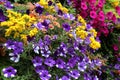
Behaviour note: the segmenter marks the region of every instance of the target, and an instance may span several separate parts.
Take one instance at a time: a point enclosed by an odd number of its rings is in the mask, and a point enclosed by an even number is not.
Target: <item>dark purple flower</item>
[[[36,12],[40,14],[38,15],[42,14],[42,13],[44,9],[42,6],[37,6],[35,9]]]
[[[36,66],[35,69],[36,73],[38,73],[38,75],[41,71],[45,70],[45,66]]]
[[[56,61],[56,67],[61,69],[65,68],[66,64],[65,66],[65,62],[61,59],[59,57]]]
[[[61,11],[60,9],[57,11],[58,15],[63,15],[62,9]]]
[[[70,29],[70,25],[67,23],[63,23],[62,25],[64,30],[68,32]]]
[[[10,60],[16,62],[16,63],[19,62],[20,56],[19,54],[15,53],[10,53],[9,56],[10,56]]]
[[[0,22],[2,22],[6,20],[8,18],[3,14],[3,10],[1,9],[0,9]]]
[[[15,53],[19,54],[23,52],[23,43],[21,42],[14,41],[14,48],[13,46],[14,53]]]
[[[51,41],[50,36],[46,35],[44,38],[44,44],[46,45],[50,45]]]
[[[85,62],[79,62],[78,65],[78,69],[83,72],[86,70],[87,66]]]
[[[55,64],[55,62],[52,57],[48,57],[50,58],[46,58],[44,64],[45,64],[50,67],[53,67]]]
[[[48,1],[48,6],[50,6],[54,3],[52,1]]]
[[[65,76],[63,76],[63,77],[58,80],[71,80],[69,77]]]
[[[70,46],[72,47],[67,48],[69,49],[67,50],[69,55],[74,56],[76,53],[74,47]]]
[[[49,26],[48,28],[50,21],[51,20],[45,20],[41,23],[45,28],[46,29],[48,30]]]
[[[14,45],[13,47],[14,41],[10,40],[9,40],[4,44],[7,48],[8,49],[10,50],[13,49]]]
[[[4,67],[2,71],[4,76],[4,77],[8,78],[12,77],[16,77],[15,76],[17,72],[16,68],[15,70],[12,66],[6,68],[5,69]]]
[[[34,67],[41,66],[42,64],[43,59],[38,56],[36,56],[32,61]]]
[[[51,78],[51,74],[49,74],[47,70],[42,70],[39,74],[41,80],[49,80]]]
[[[74,70],[70,71],[69,75],[74,78],[77,79],[79,78],[80,74],[78,70]]]

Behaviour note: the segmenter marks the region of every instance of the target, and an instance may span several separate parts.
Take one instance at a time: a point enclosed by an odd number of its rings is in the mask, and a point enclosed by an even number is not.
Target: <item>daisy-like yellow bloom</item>
[[[78,31],[76,31],[76,35],[82,39],[85,39],[87,37],[88,33],[86,31],[82,30]]]
[[[95,29],[91,29],[90,31],[94,36],[95,38],[97,35],[97,33]]]
[[[31,37],[36,35],[38,33],[38,29],[36,28],[32,29],[29,33],[30,38]]]
[[[112,2],[111,1],[111,5],[114,7],[117,7],[119,4],[119,0],[117,0]]]

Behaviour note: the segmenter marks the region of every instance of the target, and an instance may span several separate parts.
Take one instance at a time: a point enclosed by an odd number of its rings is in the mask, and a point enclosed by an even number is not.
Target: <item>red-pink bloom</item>
[[[105,16],[103,15],[98,15],[98,20],[100,21],[104,21],[105,20]]]
[[[95,19],[97,15],[95,11],[90,11],[90,17],[94,19]]]
[[[83,11],[79,14],[84,18],[86,18],[88,14],[87,13],[86,11]]]
[[[120,6],[117,6],[116,9],[116,11],[120,17]]]
[[[118,49],[118,45],[114,44],[112,46],[114,51],[118,51],[119,47]]]
[[[85,2],[81,2],[81,7],[83,10],[87,10],[87,6]]]
[[[107,12],[106,16],[110,21],[112,19],[113,15],[113,13],[111,12]]]
[[[99,1],[97,7],[102,8],[103,6],[103,5],[102,1]]]
[[[99,11],[98,15],[104,15],[104,12],[103,11]]]
[[[117,20],[116,16],[114,14],[112,17],[112,21],[115,23]]]

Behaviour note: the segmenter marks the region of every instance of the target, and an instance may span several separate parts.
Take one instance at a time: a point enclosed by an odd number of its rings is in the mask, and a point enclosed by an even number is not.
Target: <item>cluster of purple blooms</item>
[[[81,51],[80,44],[77,44],[77,42],[73,42],[72,40],[70,41],[66,44],[64,42],[60,42],[62,43],[52,52],[49,48],[52,42],[52,40],[48,35],[46,36],[45,36],[43,40],[41,39],[40,38],[39,42],[34,44],[33,47],[35,53],[40,54],[42,55],[40,56],[35,56],[32,61],[33,65],[35,68],[36,73],[38,73],[41,80],[48,80],[53,76],[49,73],[49,69],[50,69],[54,68],[63,70],[66,74],[66,75],[62,77],[57,79],[56,77],[56,80],[71,80],[72,78],[77,79],[83,74],[80,73],[84,73],[84,76],[85,80],[87,80],[89,78],[91,80],[98,80],[98,79],[97,75],[86,74],[87,71],[91,71],[95,69],[97,67],[103,66],[102,65],[102,63],[100,59],[92,59],[92,60],[89,58],[87,56],[83,51],[83,53]],[[78,53],[82,53],[82,54],[80,54]],[[69,59],[68,57],[69,55]],[[77,51],[79,52],[76,52]],[[57,74],[56,75],[57,77]]]
[[[23,44],[24,43],[15,41],[9,40],[4,44],[7,49],[12,51],[13,52],[9,53],[10,59],[11,60],[15,62],[18,62],[20,58],[20,55],[23,51]]]

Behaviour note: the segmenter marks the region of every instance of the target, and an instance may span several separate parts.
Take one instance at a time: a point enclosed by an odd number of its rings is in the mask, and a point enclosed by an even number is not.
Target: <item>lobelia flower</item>
[[[70,71],[69,75],[74,78],[77,79],[80,77],[80,74],[78,70],[74,70]]]
[[[14,53],[15,53],[19,54],[23,52],[23,44],[24,43],[20,42],[15,41],[14,44],[14,48],[13,46]]]
[[[43,61],[43,59],[38,56],[36,56],[32,61],[34,67],[41,66]]]
[[[66,76],[61,76],[63,77],[58,80],[72,80],[70,78]]]
[[[61,59],[59,57],[56,61],[56,67],[61,69],[65,68],[66,64],[65,66],[65,62]]]
[[[49,35],[45,35],[44,40],[44,44],[46,45],[50,45],[51,44],[51,40]]]
[[[70,69],[71,68],[75,67],[77,63],[77,61],[76,57],[72,57],[68,60],[67,65]]]
[[[51,51],[50,51],[48,46],[45,45],[43,49],[41,49],[41,52],[42,56],[46,57],[50,57],[49,56],[51,53]]]
[[[48,72],[47,70],[42,70],[39,74],[41,80],[48,80],[52,77],[51,76]]]
[[[85,62],[79,62],[78,65],[78,70],[79,70],[83,72],[86,70],[87,66]]]
[[[72,47],[69,47],[67,51],[69,55],[74,56],[76,53],[74,47],[70,46]]]
[[[4,77],[8,78],[12,77],[16,77],[15,76],[17,72],[18,71],[11,66],[10,66],[6,68],[3,68],[2,70]]]
[[[64,30],[67,32],[70,31],[70,25],[67,23],[63,23],[62,25]]]
[[[20,54],[14,53],[10,53],[9,56],[10,56],[10,60],[15,62],[15,63],[19,62],[20,56]]]
[[[55,62],[52,57],[49,57],[45,59],[44,64],[45,64],[50,67],[53,67],[55,64]]]
[[[0,11],[0,22],[6,21],[7,17],[3,14],[3,10],[1,8]]]
[[[95,11],[90,11],[90,17],[94,19],[98,16],[97,15]]]
[[[8,49],[10,50],[13,49],[14,45],[13,47],[14,42],[12,40],[9,40],[4,44],[7,48]]]

